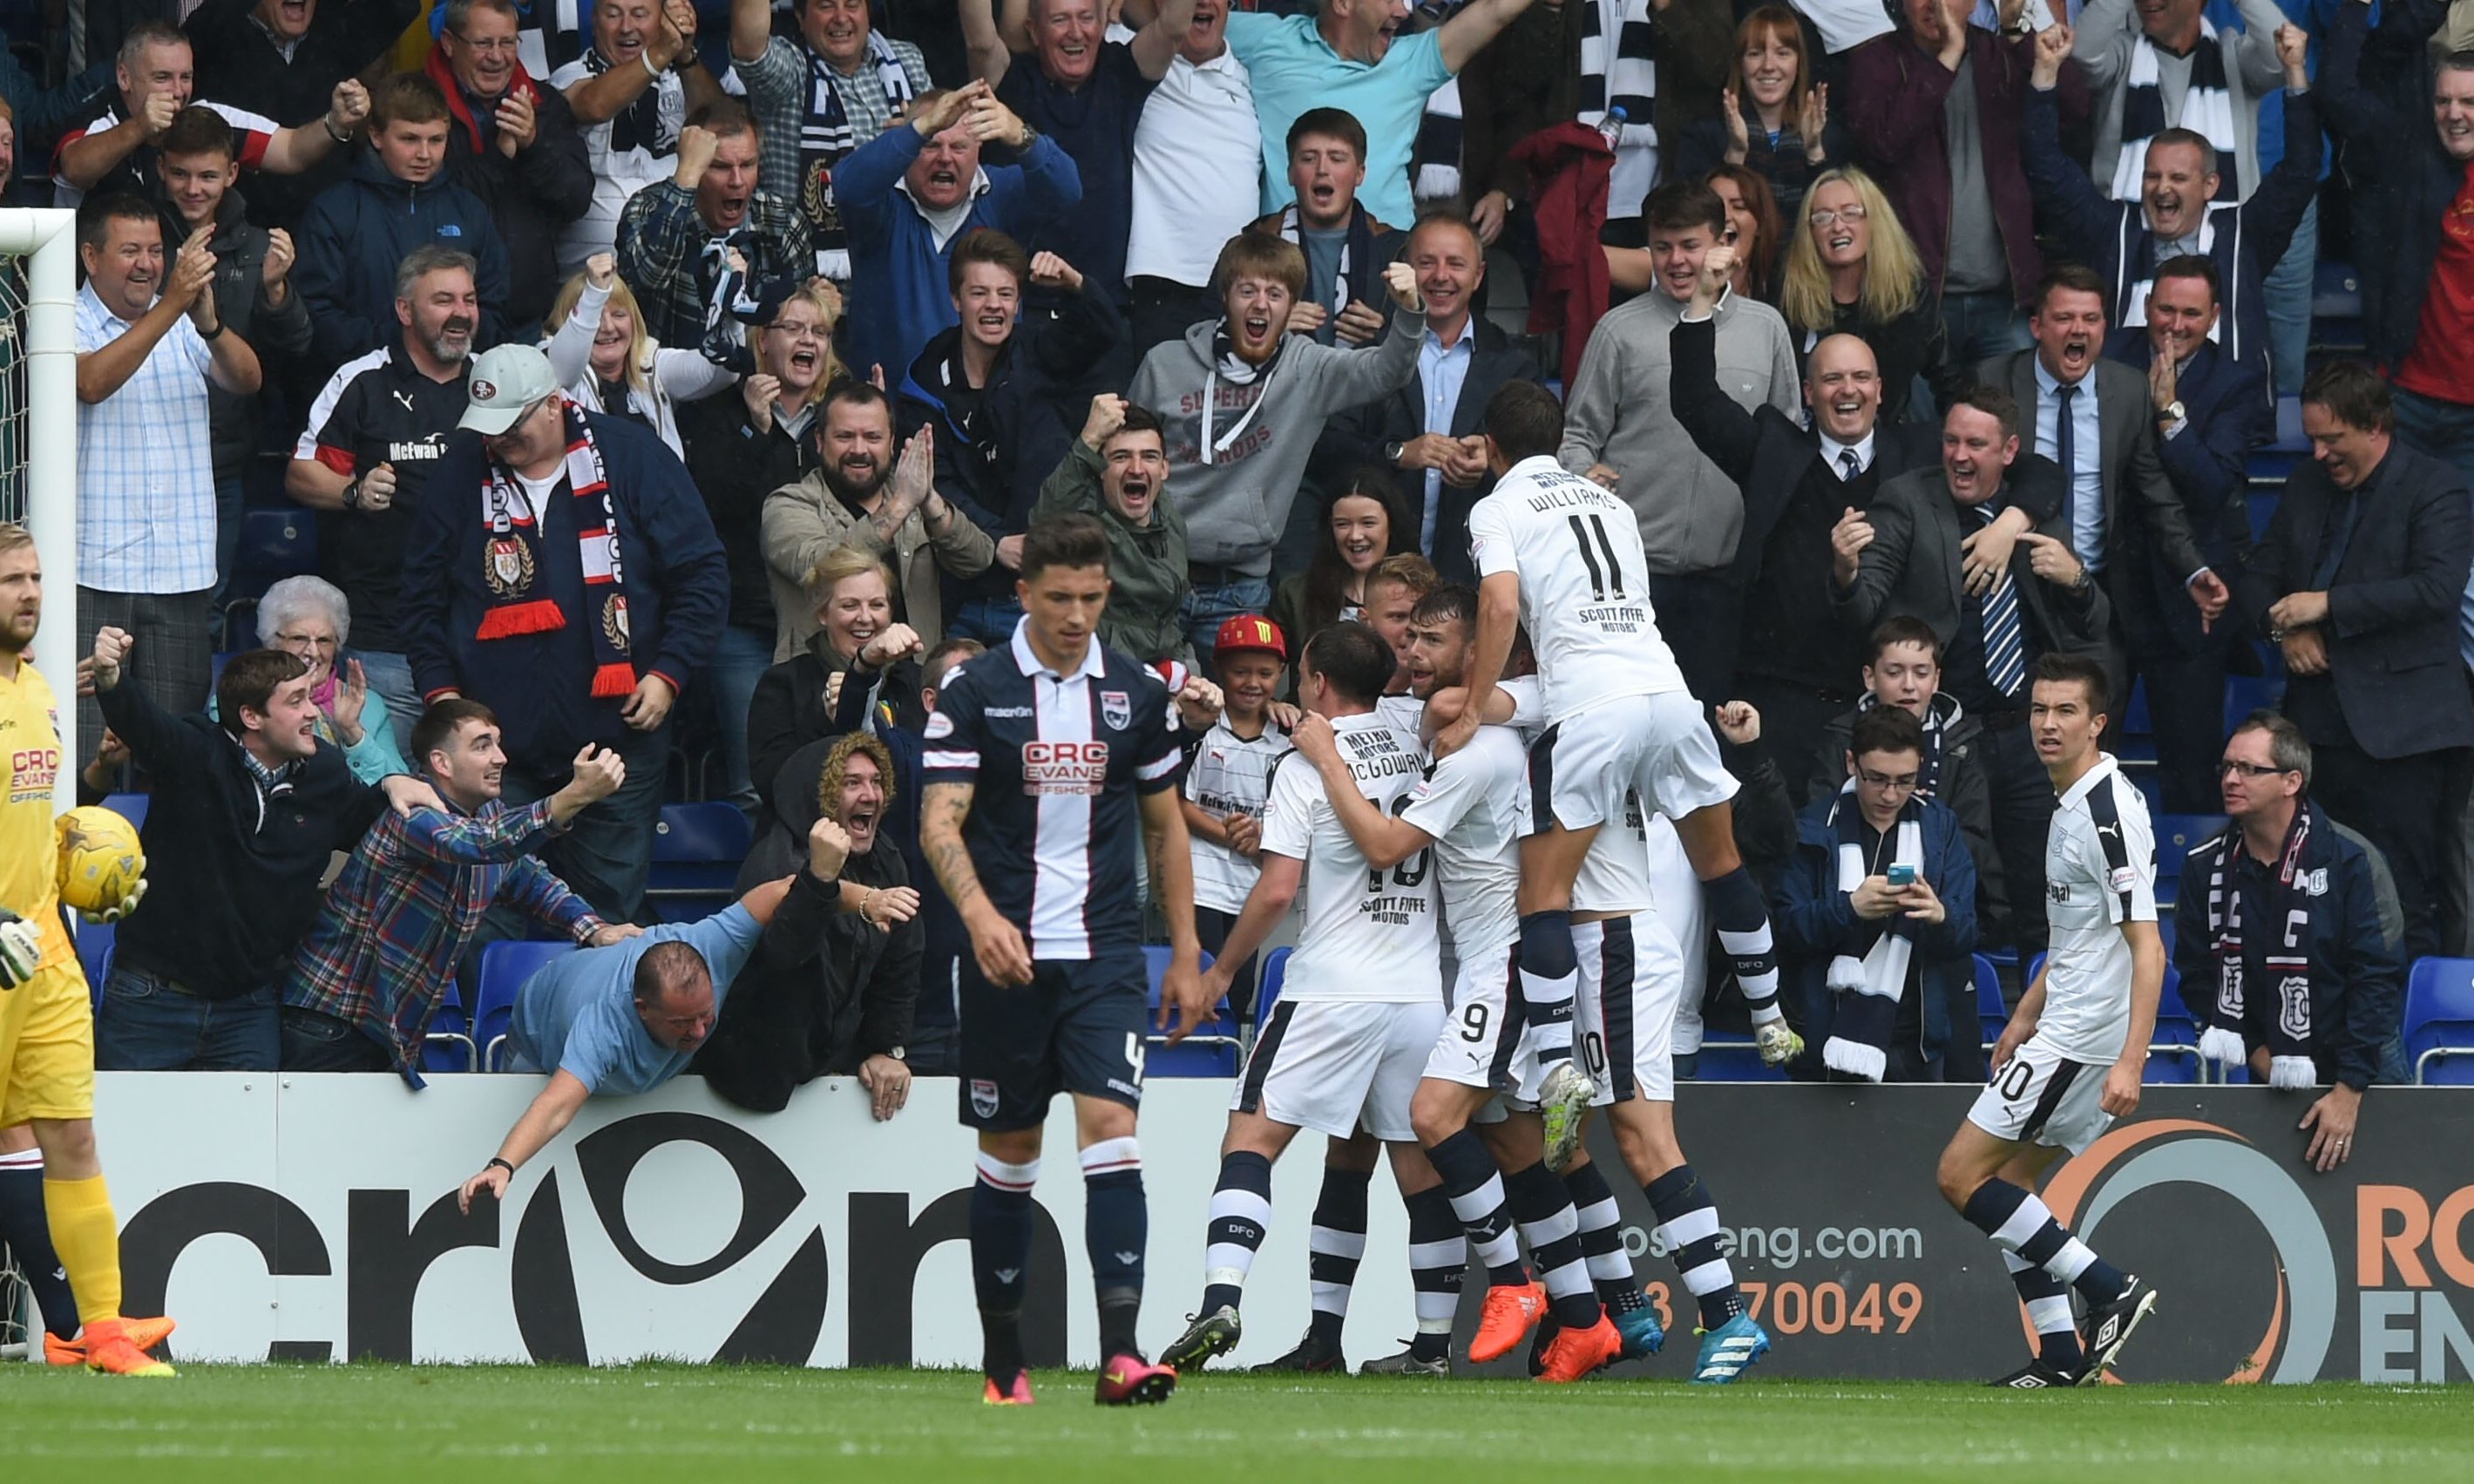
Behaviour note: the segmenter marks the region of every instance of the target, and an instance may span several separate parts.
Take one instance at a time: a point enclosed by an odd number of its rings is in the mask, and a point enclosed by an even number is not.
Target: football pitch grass
[[[175,1381],[119,1380],[26,1365],[0,1366],[0,1406],[12,1478],[452,1480],[798,1479],[1097,1480],[1233,1479],[1269,1484],[1309,1479],[1502,1481],[1631,1476],[2002,1480],[2342,1480],[2381,1474],[2421,1481],[2474,1478],[2474,1392],[2464,1388],[2138,1386],[2025,1395],[1941,1384],[1753,1380],[1723,1391],[1611,1378],[1555,1390],[1512,1380],[1197,1377],[1162,1407],[1104,1411],[1091,1405],[1089,1373],[1038,1372],[1033,1409],[983,1407],[972,1375],[643,1365],[619,1369],[365,1366],[191,1366]]]

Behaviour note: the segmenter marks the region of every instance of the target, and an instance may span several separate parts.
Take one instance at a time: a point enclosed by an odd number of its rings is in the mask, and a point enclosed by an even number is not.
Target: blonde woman
[[[633,291],[616,275],[614,255],[604,252],[589,257],[584,271],[567,280],[552,306],[545,348],[558,380],[587,410],[633,418],[654,430],[674,452],[685,456],[674,415],[676,403],[700,400],[735,383],[737,376],[695,351],[662,347],[648,335]]]
[[[768,812],[775,806],[774,787],[779,769],[798,748],[836,732],[833,719],[841,683],[859,667],[859,683],[879,687],[884,697],[893,700],[918,696],[921,640],[912,628],[896,620],[894,573],[880,554],[848,545],[830,549],[813,568],[805,588],[813,596],[818,629],[799,653],[771,667],[755,685],[745,726],[752,783]]]
[[[1880,374],[1882,420],[1905,421],[1919,376],[1928,384],[1934,402],[1945,402],[1970,381],[1965,369],[1949,363],[1937,304],[1930,299],[1918,251],[1878,184],[1860,171],[1844,167],[1820,174],[1806,195],[1804,219],[1789,231],[1786,263],[1777,301],[1800,357],[1827,334],[1854,333],[1873,347]],[[1918,406],[1915,417],[1928,419],[1938,414],[1935,406]]]

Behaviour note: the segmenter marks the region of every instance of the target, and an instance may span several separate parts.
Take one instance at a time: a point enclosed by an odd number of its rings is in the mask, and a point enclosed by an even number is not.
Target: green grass
[[[620,1369],[195,1366],[174,1382],[127,1381],[0,1365],[0,1408],[12,1478],[81,1478],[88,1465],[138,1465],[129,1478],[425,1480],[800,1479],[1242,1479],[1251,1484],[1388,1479],[1523,1484],[1587,1468],[1607,1478],[1859,1477],[2019,1484],[2026,1480],[2345,1480],[2379,1472],[2426,1481],[2474,1478],[2474,1393],[2433,1388],[2146,1386],[2020,1397],[1952,1385],[1756,1381],[1720,1391],[1612,1379],[1555,1391],[1513,1381],[1198,1378],[1163,1408],[1103,1412],[1090,1405],[1088,1374],[1040,1373],[1035,1409],[982,1408],[976,1377],[954,1373],[835,1372],[651,1365]]]

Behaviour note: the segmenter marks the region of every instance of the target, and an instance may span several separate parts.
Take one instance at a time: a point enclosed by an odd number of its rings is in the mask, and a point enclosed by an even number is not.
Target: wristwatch
[[[2187,416],[2185,404],[2177,399],[2157,412],[2156,419],[2159,424],[2168,426],[2185,421]]]
[[[356,478],[347,484],[340,498],[343,507],[349,511],[356,511],[361,508],[362,495],[361,481]]]
[[[896,1045],[888,1049],[885,1054],[889,1058],[898,1061],[907,1061],[907,1046]]]
[[[1384,459],[1387,463],[1397,466],[1406,447],[1405,442],[1396,440],[1385,443],[1382,450]]]

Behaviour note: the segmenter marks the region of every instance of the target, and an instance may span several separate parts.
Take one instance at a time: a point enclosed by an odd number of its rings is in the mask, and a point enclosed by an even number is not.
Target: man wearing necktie
[[[1885,481],[1865,512],[1842,519],[1833,531],[1833,615],[1850,630],[1860,634],[1889,616],[1907,614],[1931,626],[1943,652],[1942,688],[1983,725],[1980,757],[1990,790],[1995,841],[2015,904],[2023,954],[2043,946],[2043,914],[2028,905],[2044,899],[2046,833],[2056,800],[2028,731],[2026,672],[2046,651],[2101,655],[2110,609],[2087,567],[2073,550],[2054,467],[2039,457],[2022,457],[2025,426],[2020,404],[1998,387],[1984,385],[1955,400],[1942,425],[1942,463]],[[2033,519],[2033,529],[2010,543],[2003,516],[2014,506]]]
[[[2204,623],[2213,623],[2229,601],[2228,588],[2201,552],[2158,452],[2156,420],[2142,373],[2098,354],[2106,330],[2105,285],[2090,269],[2071,264],[2047,273],[2029,321],[2036,347],[1984,362],[1981,379],[2006,389],[2032,417],[2033,450],[2062,470],[2067,489],[2064,521],[2069,547],[2103,589],[2112,614],[2103,656],[2118,694],[2126,695],[2132,679],[2129,647],[2121,626],[2128,585],[2151,559],[2177,576]]]

